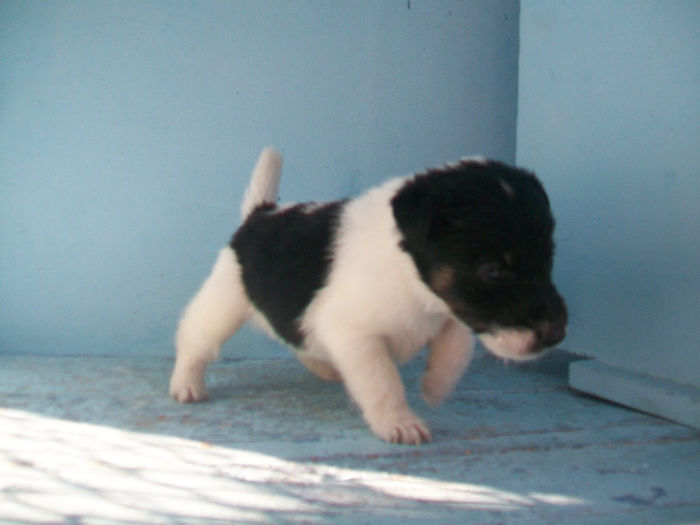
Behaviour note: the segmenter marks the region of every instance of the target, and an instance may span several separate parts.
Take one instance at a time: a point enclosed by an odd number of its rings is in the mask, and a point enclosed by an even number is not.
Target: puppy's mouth
[[[566,323],[555,323],[546,321],[542,323],[535,329],[523,328],[496,328],[478,333],[479,338],[487,349],[497,356],[507,360],[524,361],[535,359],[541,355],[544,351],[557,345],[565,338],[567,329]]]

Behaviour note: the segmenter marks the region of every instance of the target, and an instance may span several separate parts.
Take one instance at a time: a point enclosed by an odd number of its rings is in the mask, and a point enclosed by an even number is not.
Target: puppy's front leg
[[[335,365],[343,378],[349,394],[359,406],[367,423],[376,435],[389,442],[415,445],[431,440],[429,428],[409,407],[405,397],[404,388],[396,366],[390,356],[384,340],[376,336],[345,341],[334,345],[330,350]]]
[[[424,399],[432,406],[438,405],[452,392],[472,358],[474,343],[473,335],[470,329],[462,323],[450,317],[446,322],[441,331],[429,345],[429,355],[426,370],[422,382],[422,390]]]

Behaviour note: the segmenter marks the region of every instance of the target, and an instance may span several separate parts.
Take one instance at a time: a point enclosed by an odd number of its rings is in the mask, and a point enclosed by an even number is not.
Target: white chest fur
[[[339,336],[345,339],[358,335],[380,337],[385,341],[394,361],[405,362],[415,355],[442,327],[450,314],[447,305],[427,288],[420,278],[410,257],[399,247],[400,235],[393,217],[390,200],[402,183],[403,179],[393,179],[348,204],[342,216],[334,249],[334,260],[326,286],[320,290],[302,317],[302,327],[307,336],[306,345],[310,351],[323,358],[324,347]]]

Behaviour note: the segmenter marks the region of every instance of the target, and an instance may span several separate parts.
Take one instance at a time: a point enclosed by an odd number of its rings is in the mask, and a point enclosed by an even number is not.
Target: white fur
[[[240,276],[240,269],[234,252],[229,248],[222,248],[210,275],[184,311],[176,335],[176,363],[170,382],[170,395],[180,402],[197,402],[206,398],[207,394],[204,382],[204,373],[207,365],[218,357],[221,345],[249,318],[252,312],[252,307],[246,296]]]
[[[326,284],[316,295],[302,316],[301,325],[306,337],[303,350],[297,353],[301,362],[322,379],[343,380],[350,395],[359,406],[370,428],[380,437],[388,441],[415,444],[430,440],[429,428],[408,406],[396,365],[410,360],[427,344],[429,349],[428,367],[423,379],[423,396],[431,405],[438,404],[447,397],[468,365],[472,355],[473,341],[471,330],[454,317],[447,305],[427,287],[418,274],[412,259],[399,247],[400,235],[392,213],[390,201],[405,180],[397,177],[346,204],[341,215],[332,264]],[[184,312],[176,335],[177,358],[170,385],[170,394],[179,402],[196,402],[205,398],[204,372],[207,364],[217,357],[222,343],[250,318],[273,334],[263,315],[255,310],[245,294],[235,253],[229,248],[223,248],[211,274]],[[276,201],[282,157],[269,148],[262,152],[244,199],[242,213],[245,218],[259,203]],[[524,348],[520,334],[506,334],[486,344],[498,354],[514,358],[523,357]]]
[[[536,359],[539,355],[531,353],[531,348],[536,342],[536,336],[533,330],[515,329],[498,329],[491,333],[480,334],[479,338],[486,348],[499,357],[507,360],[522,361]]]
[[[421,280],[411,259],[399,246],[399,234],[391,211],[390,200],[403,183],[403,179],[394,179],[349,203],[341,218],[332,267],[326,286],[320,290],[303,316],[302,327],[307,336],[306,346],[313,357],[331,364],[344,380],[349,393],[360,407],[367,422],[374,432],[385,440],[396,442],[418,443],[431,439],[427,426],[408,407],[396,364],[406,362],[417,354],[423,346],[436,338],[452,317],[449,308]],[[471,345],[454,349],[462,355],[460,375],[468,363]],[[448,393],[440,392],[429,397],[442,398]],[[449,378],[449,391],[454,385],[454,378]]]
[[[423,397],[432,407],[439,404],[449,395],[460,379],[472,358],[474,342],[473,334],[467,326],[453,318],[449,318],[441,331],[429,345],[429,356],[426,371],[423,377],[422,386]]]

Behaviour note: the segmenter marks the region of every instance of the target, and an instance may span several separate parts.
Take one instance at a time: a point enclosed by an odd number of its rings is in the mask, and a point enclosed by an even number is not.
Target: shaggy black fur
[[[539,181],[529,172],[494,161],[480,162],[466,162],[418,175],[409,180],[392,200],[393,213],[403,237],[402,247],[413,259],[423,280],[446,301],[457,315],[477,332],[488,332],[498,328],[535,329],[542,347],[555,344],[564,338],[567,316],[566,306],[551,281],[554,222],[547,197]]]

